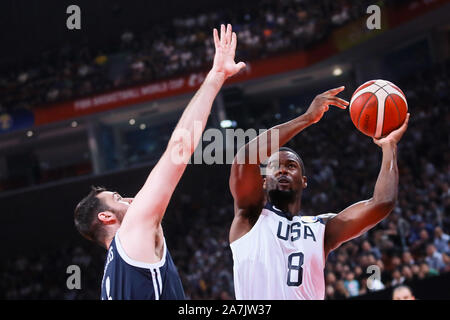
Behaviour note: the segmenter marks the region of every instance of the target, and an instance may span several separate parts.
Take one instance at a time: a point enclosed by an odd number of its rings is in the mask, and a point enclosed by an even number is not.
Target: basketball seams
[[[399,109],[396,103],[395,99],[393,99],[392,95],[394,94],[389,94],[386,99],[387,101],[387,98],[390,98],[394,104],[394,105],[396,108],[398,115],[398,122],[400,122],[401,118],[400,110]],[[383,122],[383,126],[382,133],[384,130],[384,124]]]
[[[389,93],[383,86],[383,90],[387,93],[387,96],[385,100],[385,105],[388,98],[392,98],[391,99],[395,106],[398,114],[398,121],[400,121],[400,111],[395,101],[392,97],[393,94],[394,96],[394,94],[398,96],[398,94],[394,93]],[[383,125],[382,131],[383,133],[384,126],[384,122]]]
[[[382,110],[382,115],[379,115],[379,120],[383,121],[379,128],[378,120],[377,122],[377,126],[376,137],[380,137],[383,135],[385,124],[385,120],[384,122],[385,117],[386,103],[389,97],[391,97],[392,102],[393,101],[397,111],[398,117],[398,123],[400,120],[400,110],[397,105],[395,101],[395,100],[390,96],[395,94],[405,101],[406,104],[406,100],[403,96],[402,98],[402,92],[396,87],[392,84],[392,83],[388,82],[380,88],[386,93],[386,96],[384,100],[384,106]],[[387,89],[383,88],[385,87],[389,87]]]
[[[362,91],[368,88],[372,85],[373,85],[375,81],[373,80],[370,81],[368,81],[357,88],[357,89],[352,96],[352,100],[355,96],[360,96],[358,95],[362,94],[360,93],[365,91]]]
[[[357,123],[357,127],[359,130],[360,124],[360,119],[363,112],[368,103],[374,95],[377,101],[377,112],[378,114],[379,105],[378,96],[377,98],[376,94],[380,89],[381,91],[381,87],[378,89],[374,92],[363,92],[361,95],[365,93],[370,93],[371,95],[367,100],[364,105],[359,114]],[[379,87],[378,84],[377,86]]]
[[[406,96],[402,90],[397,86],[395,84],[391,84],[392,88],[397,89],[395,90],[400,91],[398,92],[402,94],[400,96],[404,97],[405,99],[405,103],[406,101]]]
[[[351,104],[360,96],[365,93],[374,93],[378,91],[380,89],[374,88],[371,87],[375,84],[371,84],[368,86],[363,88],[358,91],[355,92],[351,99],[350,105]],[[375,90],[377,91],[374,91]]]
[[[386,100],[391,97],[391,101],[395,104],[394,105],[397,111],[398,117],[398,122],[402,121],[401,120],[401,116],[400,109],[397,104],[393,96],[394,95],[398,97],[404,101],[407,108],[407,102],[404,95],[403,91],[399,88],[393,84],[390,84],[390,89],[389,91],[383,88],[384,91],[388,94],[386,98]],[[384,122],[383,124],[382,133],[384,130]],[[390,91],[394,91],[395,92],[390,92]]]
[[[382,102],[382,108],[378,108],[377,113],[377,118],[376,127],[374,135],[375,138],[379,138],[382,134],[382,130],[384,125],[385,109],[385,106],[386,98],[388,94],[386,90],[382,87],[376,92],[381,91],[381,93],[377,95],[377,96],[379,104],[379,107]],[[383,93],[383,91],[387,93],[386,97],[381,96]]]
[[[396,108],[398,115],[398,119],[400,122],[400,111],[396,103],[395,99],[393,99],[392,95],[395,95],[393,94],[388,94],[387,98],[391,98],[391,99],[393,102]]]
[[[381,86],[375,82],[376,83],[372,83],[375,85],[379,87],[380,88],[382,88],[386,85],[382,86]]]
[[[390,89],[394,89],[393,92],[391,92],[383,88],[384,91],[390,95],[394,94],[401,98],[405,103],[407,105],[406,97],[403,92],[398,87],[391,85],[390,84]]]
[[[375,93],[373,93],[369,92],[370,96],[369,97],[366,101],[359,114],[357,124],[357,128],[361,127],[360,126],[360,119],[364,110],[369,102],[372,98],[374,95],[376,99],[376,97]],[[378,105],[377,103],[377,107],[378,109]]]
[[[369,92],[370,96],[366,101],[361,109],[361,111],[359,113],[358,117],[357,128],[359,128],[359,123],[361,120],[361,115],[362,115],[364,110],[372,97],[375,96],[375,100],[377,96],[373,92]],[[378,109],[378,103],[377,105],[377,111]]]

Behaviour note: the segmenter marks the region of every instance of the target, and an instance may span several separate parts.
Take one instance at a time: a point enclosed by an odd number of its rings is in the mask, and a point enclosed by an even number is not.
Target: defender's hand
[[[342,109],[346,109],[350,102],[335,96],[339,93],[345,89],[345,85],[337,88],[331,89],[323,93],[316,96],[309,107],[305,114],[309,116],[312,123],[318,122],[322,117],[325,112],[329,110],[329,105],[333,105],[338,107]]]
[[[220,40],[219,38],[217,29],[214,28],[213,32],[215,47],[215,51],[216,49],[214,60],[213,67],[211,71],[219,73],[224,75],[225,79],[234,75],[246,66],[244,62],[235,63],[234,61],[237,42],[237,38],[236,33],[232,32],[232,27],[229,23],[225,31],[225,25],[221,25],[221,31]]]
[[[374,143],[381,147],[384,145],[389,144],[397,144],[400,140],[407,129],[410,116],[410,112],[409,114],[408,112],[405,120],[401,127],[393,131],[385,137],[377,139],[373,138]]]

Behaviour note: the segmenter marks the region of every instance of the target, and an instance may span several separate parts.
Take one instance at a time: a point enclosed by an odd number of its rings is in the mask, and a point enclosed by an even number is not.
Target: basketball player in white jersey
[[[229,184],[234,200],[235,216],[231,226],[229,237],[234,263],[234,282],[236,299],[268,299],[272,300],[289,299],[325,299],[324,268],[328,254],[343,243],[359,236],[367,231],[389,215],[395,205],[398,187],[397,144],[406,130],[409,116],[401,127],[383,138],[372,140],[382,149],[382,160],[380,172],[371,198],[354,204],[337,214],[327,214],[307,217],[301,215],[302,190],[308,186],[302,159],[290,148],[271,150],[273,132],[278,131],[279,146],[282,146],[307,127],[319,121],[331,105],[345,109],[349,102],[335,96],[345,88],[339,87],[325,92],[317,96],[304,114],[288,122],[275,126],[251,141],[239,150],[232,165]],[[256,163],[251,163],[250,150],[258,150]],[[260,165],[267,161],[265,177],[261,176]]]

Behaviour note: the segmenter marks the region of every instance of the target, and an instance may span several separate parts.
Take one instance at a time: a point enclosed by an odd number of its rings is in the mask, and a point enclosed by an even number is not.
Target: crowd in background
[[[334,29],[366,14],[366,10],[371,1],[329,0],[324,1],[304,0],[293,0],[271,1],[266,0],[258,3],[257,7],[249,8],[244,1],[240,8],[229,9],[219,8],[214,11],[200,13],[196,16],[176,17],[164,23],[159,23],[146,30],[125,30],[121,36],[107,48],[101,50],[93,49],[87,44],[68,44],[58,50],[44,51],[34,62],[24,63],[19,67],[6,69],[0,74],[0,111],[44,105],[77,98],[110,90],[175,76],[197,70],[210,68],[214,54],[214,47],[211,31],[222,23],[231,23],[238,38],[237,56],[239,60],[248,61],[287,51],[305,49],[327,37]],[[395,1],[381,0],[376,3],[380,5],[395,3]]]
[[[409,284],[450,271],[450,133],[448,124],[450,120],[450,60],[443,64],[396,83],[405,91],[411,113],[410,126],[398,146],[399,188],[397,205],[389,216],[370,231],[338,248],[329,255],[324,273],[327,299],[343,299],[403,284]],[[167,243],[180,274],[188,299],[234,299],[232,259],[228,241],[228,232],[233,216],[233,204],[227,182],[229,171],[227,166],[223,166],[216,176],[200,175],[196,178],[197,188],[179,188],[172,200],[163,222]],[[321,121],[295,137],[288,145],[300,154],[305,163],[308,186],[303,195],[302,215],[315,215],[330,212],[337,213],[353,203],[371,197],[381,162],[381,151],[370,139],[356,130],[347,114],[333,109],[328,112]],[[98,299],[105,253],[98,248],[88,245],[77,247],[64,247],[58,251],[0,261],[0,297],[10,299]],[[299,115],[299,109],[288,107],[284,117],[277,117],[287,106],[279,105],[269,109],[255,108],[251,111],[261,127],[266,128]],[[83,270],[82,290],[67,290],[66,285],[66,267],[72,264],[78,264]],[[244,116],[236,121],[244,128],[253,126],[252,117]],[[373,271],[367,267],[376,265],[382,277],[368,280]]]
[[[25,63],[20,69],[11,69],[0,74],[0,112],[63,101],[137,84],[175,76],[210,67],[214,52],[211,30],[221,23],[231,23],[239,41],[237,52],[239,60],[249,61],[288,51],[305,49],[324,39],[336,28],[364,15],[371,1],[341,1],[284,0],[280,1],[261,1],[257,8],[247,9],[243,1],[241,9],[205,12],[189,17],[176,17],[164,24],[155,25],[149,30],[125,30],[116,43],[103,50],[94,50],[88,46],[66,46],[56,51],[43,52],[36,63]],[[398,83],[406,94],[412,115],[409,128],[398,148],[400,181],[397,206],[388,218],[364,235],[345,244],[330,254],[324,273],[327,299],[343,299],[431,277],[450,271],[450,154],[449,150],[450,96],[449,63]],[[164,222],[168,245],[183,282],[187,299],[234,299],[232,260],[227,234],[233,217],[233,203],[227,187],[228,172],[225,167],[213,182],[208,183],[209,177],[197,177],[206,187],[199,190],[181,189],[173,199]],[[353,203],[370,197],[379,169],[381,154],[378,147],[356,130],[348,117],[329,111],[324,120],[295,138],[289,145],[303,157],[309,181],[303,197],[303,215],[314,215],[329,212],[338,212]],[[102,249],[86,243],[75,247],[68,244],[55,251],[50,250],[0,261],[0,299],[99,299],[105,253]],[[254,109],[252,115],[236,119],[241,128],[267,128],[298,115],[298,108],[279,105],[266,110]],[[82,271],[81,290],[67,290],[68,265],[79,265]],[[382,273],[380,279],[370,280],[367,267],[377,265]],[[390,5],[392,1],[378,1]]]

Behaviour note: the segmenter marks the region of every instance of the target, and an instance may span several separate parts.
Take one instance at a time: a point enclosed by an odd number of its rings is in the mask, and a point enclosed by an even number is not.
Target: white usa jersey
[[[233,265],[235,294],[237,300],[287,300],[308,299],[323,300],[325,296],[325,287],[324,270],[325,264],[324,243],[325,221],[319,217],[309,216],[293,216],[291,220],[280,210],[267,202],[254,226],[248,233],[230,244],[233,256],[234,266]]]

